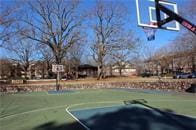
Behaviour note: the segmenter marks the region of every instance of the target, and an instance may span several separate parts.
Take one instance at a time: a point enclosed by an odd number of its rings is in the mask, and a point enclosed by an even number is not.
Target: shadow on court
[[[85,120],[80,120],[81,122],[87,126],[91,130],[196,130],[196,119],[191,118],[174,114],[172,113],[158,110],[158,111],[155,110],[153,111],[149,109],[133,107],[129,108],[123,108],[117,111],[112,112],[104,114],[97,114]],[[86,130],[77,122],[70,124],[57,125],[55,122],[50,122],[37,127],[33,130]]]
[[[39,126],[33,129],[34,130],[85,130],[84,127],[83,127],[78,123],[76,122],[68,124],[59,124],[61,125],[57,124],[54,120],[54,122],[49,122]]]

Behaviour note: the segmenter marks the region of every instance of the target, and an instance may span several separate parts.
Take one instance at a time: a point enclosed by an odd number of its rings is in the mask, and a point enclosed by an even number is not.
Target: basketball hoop
[[[155,40],[155,33],[157,29],[158,28],[146,27],[142,27],[147,37],[147,40],[150,41]],[[155,26],[158,24],[156,22],[152,22],[148,24],[151,25]]]

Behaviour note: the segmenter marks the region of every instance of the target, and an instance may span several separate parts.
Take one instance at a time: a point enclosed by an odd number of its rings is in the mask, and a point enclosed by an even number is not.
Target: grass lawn
[[[48,94],[47,92],[29,93],[9,95],[2,95],[0,98],[0,130],[51,130],[55,129],[60,130],[85,130],[66,110],[67,107],[70,110],[74,110],[110,106],[123,104],[123,100],[144,99],[148,101],[148,105],[158,108],[162,110],[170,110],[178,114],[187,115],[191,116],[196,117],[196,95],[192,94],[188,94],[170,93],[166,94],[160,93],[155,94],[124,90],[100,89],[89,89],[87,90],[79,90],[71,93],[57,94]]]

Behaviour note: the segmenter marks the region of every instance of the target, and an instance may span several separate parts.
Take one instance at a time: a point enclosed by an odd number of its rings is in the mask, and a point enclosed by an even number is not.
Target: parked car
[[[191,73],[191,78],[196,78],[196,71],[194,72]]]
[[[63,76],[62,75],[62,79],[68,80],[73,79],[74,79],[73,75],[68,74]]]
[[[180,72],[176,73],[173,77],[175,79],[181,79],[192,78],[192,74],[191,73],[187,73]]]
[[[144,72],[140,74],[142,75],[140,76],[145,77],[149,77],[153,75],[149,72]]]

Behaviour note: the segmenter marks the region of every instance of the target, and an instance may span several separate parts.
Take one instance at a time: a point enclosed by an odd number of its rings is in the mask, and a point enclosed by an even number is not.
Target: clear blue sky
[[[130,12],[129,12],[131,19],[130,27],[134,32],[135,34],[141,38],[144,42],[148,42],[150,46],[154,46],[156,48],[160,48],[160,47],[165,45],[176,38],[176,36],[180,35],[183,31],[183,27],[181,26],[180,25],[181,29],[180,31],[171,31],[159,29],[156,31],[155,36],[156,37],[154,41],[148,41],[146,40],[146,36],[142,28],[137,26],[136,12],[135,1],[136,0],[124,0],[124,2],[126,2]],[[175,2],[177,3],[179,12],[180,12],[185,9],[186,6],[185,5],[191,0],[167,0],[170,1]],[[145,0],[140,0],[143,1]]]
[[[128,6],[130,5],[130,12],[131,16],[130,14],[132,20],[130,24],[130,27],[136,34],[138,36],[145,42],[147,42],[151,45],[149,46],[154,46],[156,48],[160,48],[160,47],[165,45],[169,43],[171,41],[175,39],[176,37],[177,36],[183,32],[181,31],[171,31],[159,29],[156,31],[155,36],[156,37],[154,41],[148,41],[146,40],[146,36],[142,28],[137,26],[136,12],[135,1],[136,0],[125,0]],[[178,6],[178,10],[180,11],[184,9],[184,8],[181,7],[185,7],[186,3],[189,3],[187,2],[191,0],[170,0],[168,1],[176,2]],[[183,28],[181,25],[181,29]],[[143,1],[145,0],[140,0]]]
[[[121,1],[127,6],[128,10],[128,16],[130,19],[130,23],[127,23],[127,29],[131,29],[135,34],[137,36],[141,38],[143,42],[146,42],[150,44],[148,45],[158,49],[159,48],[167,44],[171,41],[175,39],[176,37],[176,36],[180,35],[183,31],[182,30],[183,27],[181,25],[181,31],[177,32],[175,31],[161,30],[157,30],[156,35],[156,39],[153,41],[147,41],[146,36],[142,28],[137,26],[137,20],[136,13],[135,0],[118,0]],[[178,4],[178,10],[184,10],[186,8],[186,4],[188,4],[190,0],[169,0]],[[95,0],[82,0],[83,7],[88,9],[89,8],[94,4]],[[2,49],[0,49],[0,57],[4,57],[6,53],[7,52]],[[13,3],[12,2],[12,0],[3,0],[3,2]],[[143,1],[145,0],[140,0]],[[17,0],[19,1],[21,0]],[[111,1],[113,0],[110,0]]]
[[[172,41],[184,31],[184,27],[180,26],[181,31],[173,31],[158,29],[155,34],[155,38],[156,37],[154,41],[147,41],[147,39],[146,35],[141,27],[138,27],[137,23],[136,8],[135,0],[104,0],[107,1],[118,1],[122,2],[127,6],[128,16],[130,19],[128,24],[127,22],[127,29],[131,29],[133,31],[135,35],[142,39],[142,41],[148,44],[150,49],[151,46],[154,49],[158,49],[163,46],[167,45],[168,43]],[[169,1],[177,3],[178,8],[178,12],[182,12],[186,9],[186,5],[189,4],[190,0],[167,0]],[[83,3],[85,8],[88,8],[94,4],[95,0],[82,0]],[[148,1],[146,0],[139,0],[142,1]],[[187,16],[182,16],[185,17],[189,17]],[[194,22],[193,20],[192,22]]]

